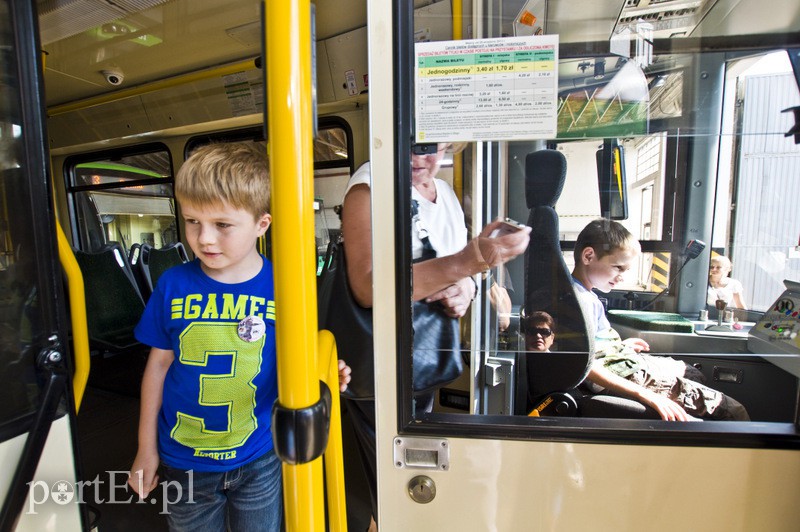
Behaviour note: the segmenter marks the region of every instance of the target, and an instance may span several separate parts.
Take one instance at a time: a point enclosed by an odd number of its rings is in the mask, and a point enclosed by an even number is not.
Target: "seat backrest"
[[[575,294],[571,274],[563,258],[560,245],[558,216],[554,208],[563,188],[566,175],[566,159],[561,152],[554,150],[542,150],[526,155],[526,201],[530,210],[527,224],[532,228],[529,245],[525,255],[525,312],[543,311],[549,313],[556,321],[557,337],[552,350],[572,353],[559,356],[549,353],[525,353],[529,395],[536,396],[577,386],[586,376],[593,359],[594,337],[588,332],[586,315]]]
[[[144,302],[123,249],[118,243],[109,243],[97,251],[89,252],[77,250],[75,256],[83,276],[90,341],[97,346],[109,350],[123,350],[138,344],[132,333],[144,310]]]
[[[148,292],[146,298],[151,294],[160,276],[167,270],[172,267],[189,261],[188,256],[181,242],[175,242],[158,249],[154,248],[147,244],[142,244],[139,259],[139,265],[146,283]]]

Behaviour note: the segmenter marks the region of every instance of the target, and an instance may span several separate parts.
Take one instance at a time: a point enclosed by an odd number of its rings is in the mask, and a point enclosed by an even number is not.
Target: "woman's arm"
[[[342,222],[341,226],[342,234],[345,244],[344,248],[347,265],[348,280],[355,300],[362,306],[366,308],[372,308],[372,279],[371,216],[370,208],[371,204],[370,191],[369,187],[363,183],[352,187],[346,194],[342,210]]]
[[[413,264],[413,300],[420,300],[433,295],[471,276],[502,264],[522,253],[528,246],[530,228],[495,238],[487,237],[501,222],[495,221],[486,226],[480,236],[470,241],[465,248],[455,254]],[[370,198],[369,186],[357,184],[347,193],[342,212],[342,232],[345,243],[345,251],[348,267],[348,279],[355,298],[361,305],[368,308],[372,307],[372,264]],[[468,287],[468,283],[462,285]]]

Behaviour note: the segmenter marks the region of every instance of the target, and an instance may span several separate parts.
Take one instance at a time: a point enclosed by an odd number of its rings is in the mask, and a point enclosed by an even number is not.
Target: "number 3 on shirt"
[[[208,365],[209,357],[217,356],[232,357],[230,372],[226,374],[201,374],[198,403],[203,406],[215,407],[228,406],[228,427],[221,431],[206,429],[205,419],[178,412],[176,424],[170,434],[179,443],[198,450],[225,450],[241,446],[256,429],[257,423],[255,414],[256,388],[252,381],[260,370],[261,354],[266,335],[256,342],[244,342],[238,338],[237,323],[191,323],[180,336],[180,363],[204,367]]]

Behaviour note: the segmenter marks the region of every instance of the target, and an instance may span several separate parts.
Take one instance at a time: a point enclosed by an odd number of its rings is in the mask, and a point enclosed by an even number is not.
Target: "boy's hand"
[[[349,383],[351,379],[351,369],[344,360],[340,359],[338,360],[339,380],[339,392],[345,392]]]
[[[646,390],[642,395],[642,401],[649,405],[657,411],[663,420],[672,421],[701,421],[703,420],[690,415],[677,403],[666,397],[657,394],[649,390]]]
[[[650,347],[648,343],[644,340],[640,338],[629,338],[621,342],[625,345],[633,349],[638,353],[642,351],[649,351]]]
[[[137,454],[128,477],[128,484],[133,491],[142,499],[146,498],[148,494],[156,488],[158,481],[157,469],[159,464],[159,457],[157,452],[144,452],[140,449]]]

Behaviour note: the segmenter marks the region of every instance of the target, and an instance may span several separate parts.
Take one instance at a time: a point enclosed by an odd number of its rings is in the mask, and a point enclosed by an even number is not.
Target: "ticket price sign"
[[[558,35],[545,35],[475,40],[420,42],[415,44],[416,131],[416,142],[477,141],[541,139],[550,139],[556,137],[558,40]]]

